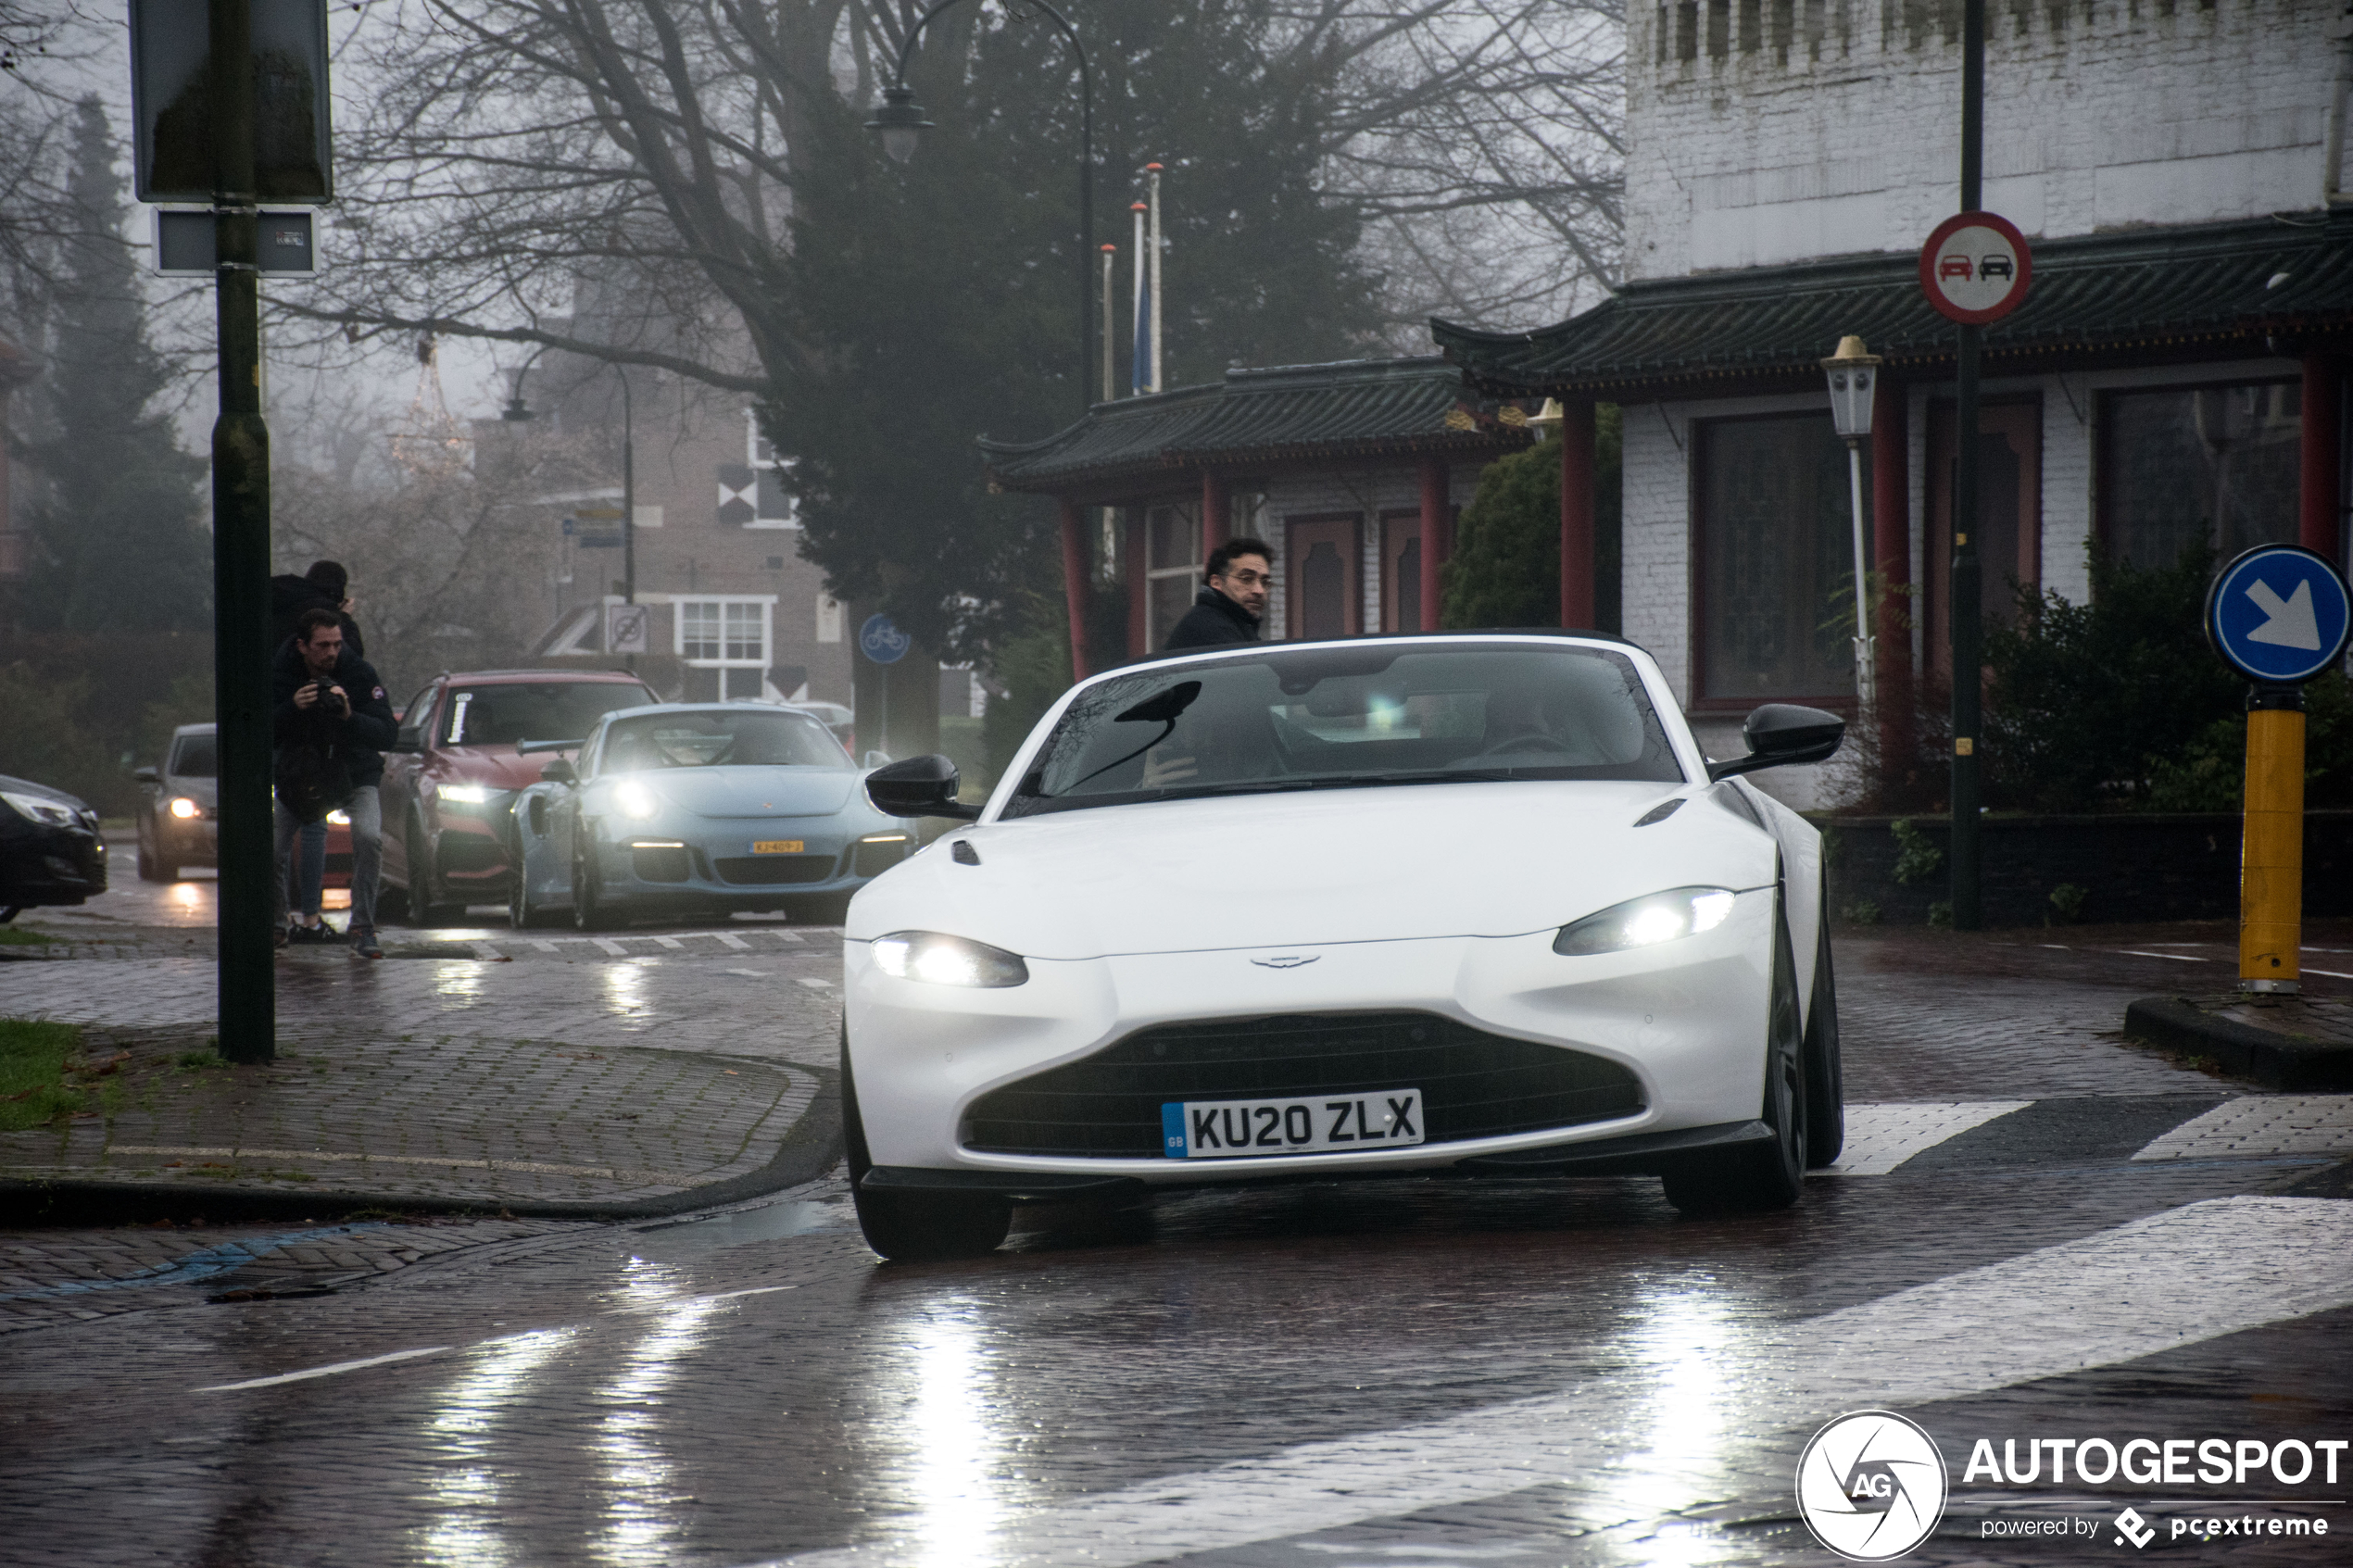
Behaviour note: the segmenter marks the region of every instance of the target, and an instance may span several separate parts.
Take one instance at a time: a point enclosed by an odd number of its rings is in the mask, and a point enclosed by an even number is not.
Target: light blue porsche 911
[[[551,923],[566,913],[583,930],[607,929],[638,918],[685,918],[739,909],[787,909],[798,917],[837,922],[850,894],[913,852],[917,845],[906,825],[875,810],[860,786],[864,774],[817,716],[772,704],[736,702],[636,707],[608,713],[585,737],[532,740],[519,750],[576,753],[576,761],[559,756],[514,802],[514,825],[523,874],[516,879],[510,911],[517,928]]]

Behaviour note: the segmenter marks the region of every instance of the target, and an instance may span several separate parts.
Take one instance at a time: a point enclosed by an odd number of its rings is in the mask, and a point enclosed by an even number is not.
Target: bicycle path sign
[[[900,661],[912,646],[912,637],[899,629],[887,615],[877,613],[868,617],[861,625],[858,635],[858,646],[861,652],[869,661],[880,665],[889,665]]]

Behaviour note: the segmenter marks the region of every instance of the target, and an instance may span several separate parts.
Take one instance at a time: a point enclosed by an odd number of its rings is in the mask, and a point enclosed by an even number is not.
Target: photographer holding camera
[[[371,666],[346,648],[339,613],[318,607],[302,612],[294,635],[278,652],[271,668],[276,789],[274,894],[277,944],[286,942],[287,870],[292,847],[303,826],[339,808],[349,816],[353,851],[351,945],[356,957],[382,958],[373,921],[381,865],[382,830],[378,786],[384,768],[379,749],[394,744],[397,728],[381,683]]]

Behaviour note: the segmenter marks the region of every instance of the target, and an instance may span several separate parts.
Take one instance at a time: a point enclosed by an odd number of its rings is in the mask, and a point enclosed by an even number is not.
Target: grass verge
[[[68,1065],[78,1056],[82,1035],[80,1027],[46,1022],[0,1019],[0,1131],[19,1131],[36,1126],[83,1108],[84,1097],[81,1089],[67,1083]]]
[[[0,927],[0,946],[27,946],[54,945],[57,939],[40,932],[10,926]]]

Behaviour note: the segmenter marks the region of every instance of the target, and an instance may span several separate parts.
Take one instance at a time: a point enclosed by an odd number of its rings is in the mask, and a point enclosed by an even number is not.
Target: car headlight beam
[[[492,791],[485,786],[470,784],[452,784],[440,786],[437,792],[438,797],[445,802],[475,806],[485,804],[491,799]]]
[[[892,977],[938,985],[989,988],[1012,987],[1025,984],[1029,976],[1024,960],[1015,954],[962,937],[938,933],[904,931],[875,938],[870,946],[876,966]]]
[[[625,816],[637,821],[653,817],[661,809],[661,801],[653,792],[643,785],[631,781],[623,781],[615,786],[613,799],[615,806]]]
[[[1646,947],[1712,930],[1730,917],[1738,896],[1734,891],[1717,887],[1691,886],[1665,891],[1622,903],[1563,927],[1553,943],[1554,952],[1568,956],[1586,956]]]
[[[169,814],[176,820],[184,821],[195,820],[202,815],[202,808],[193,799],[183,797],[178,797],[171,799],[168,808]]]

